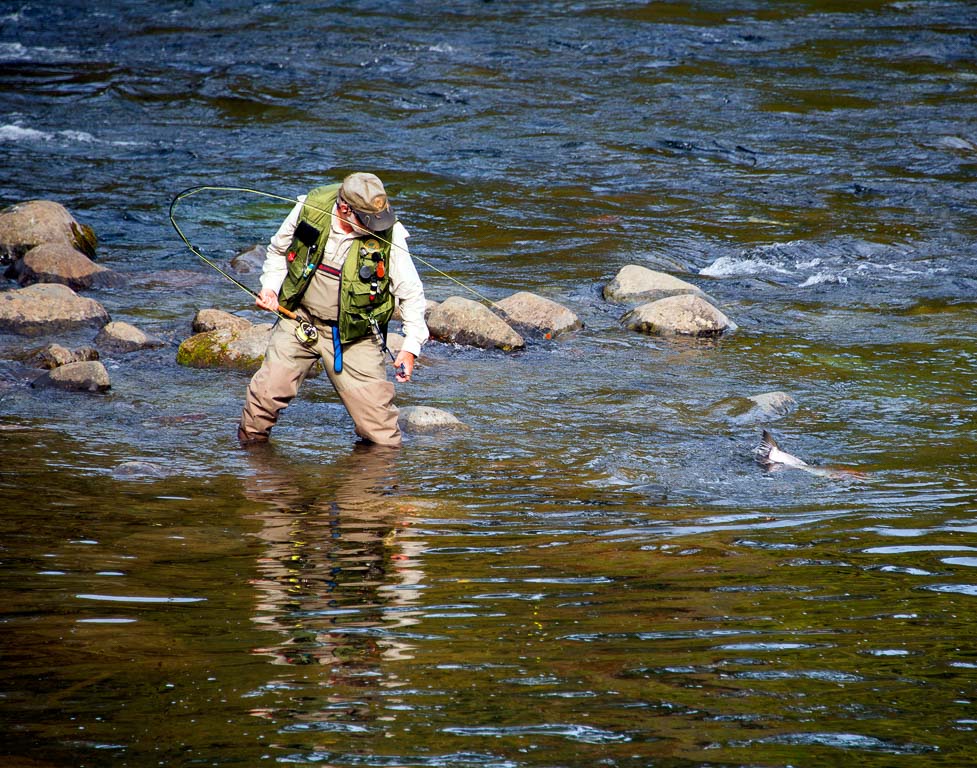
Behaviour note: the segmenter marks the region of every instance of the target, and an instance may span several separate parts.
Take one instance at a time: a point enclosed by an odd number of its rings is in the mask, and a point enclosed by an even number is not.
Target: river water
[[[976,762],[977,483],[973,381],[977,366],[977,208],[977,9],[957,0],[584,2],[297,2],[0,0],[0,203],[53,198],[98,233],[98,262],[129,277],[127,289],[86,291],[113,315],[166,339],[163,349],[103,358],[114,384],[104,396],[31,390],[15,363],[4,363],[0,401],[0,761],[5,766],[436,766],[450,768],[556,766],[964,766]],[[411,436],[399,453],[355,448],[351,425],[325,381],[309,381],[265,449],[241,450],[233,437],[247,375],[177,367],[174,356],[196,310],[213,305],[259,321],[244,293],[196,260],[175,235],[166,215],[173,195],[195,184],[242,186],[291,197],[352,170],[371,170],[386,180],[431,299],[468,294],[441,271],[494,301],[526,289],[568,305],[585,321],[583,331],[509,355],[431,343],[399,402],[447,408],[470,427],[458,433]],[[700,286],[739,327],[718,341],[670,341],[626,332],[600,288],[630,263],[667,271]],[[272,235],[289,205],[245,193],[212,193],[185,200],[177,214],[195,245],[221,264]],[[761,469],[750,453],[764,427],[809,464],[850,466],[859,476]],[[744,396],[783,390],[799,404],[786,418],[763,423],[734,415]],[[0,336],[4,361],[44,340]],[[90,330],[62,341],[89,344]]]

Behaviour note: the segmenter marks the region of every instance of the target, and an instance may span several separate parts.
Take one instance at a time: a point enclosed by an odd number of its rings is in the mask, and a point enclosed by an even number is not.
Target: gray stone
[[[493,306],[504,313],[504,319],[514,327],[540,333],[550,338],[582,328],[583,324],[575,313],[566,307],[556,302],[529,292],[518,292],[496,303]]]
[[[95,300],[78,296],[72,289],[65,285],[50,283],[39,283],[25,288],[0,293],[0,329],[24,335],[37,335],[75,329],[87,326],[101,327],[109,321],[109,316],[104,307]]]
[[[53,201],[35,200],[16,204],[0,211],[0,263],[6,263],[20,258],[33,248],[45,243],[65,243],[89,257],[94,257],[97,239],[92,229],[85,225],[80,225],[64,207]]]
[[[242,331],[253,325],[249,320],[215,308],[206,308],[198,311],[192,322],[192,328],[195,333],[202,333],[220,328]]]
[[[124,285],[126,281],[122,275],[97,264],[67,242],[43,243],[33,248],[11,266],[5,274],[24,286],[39,283],[58,283],[67,285],[74,290],[81,290],[94,287],[116,287]]]
[[[624,303],[643,301],[644,302],[676,295],[687,294],[704,295],[700,289],[692,284],[662,272],[654,271],[639,265],[628,265],[621,268],[613,280],[604,287],[603,295],[606,300]]]
[[[644,304],[625,314],[622,318],[622,323],[631,330],[654,335],[718,336],[727,331],[736,329],[736,325],[719,310],[701,297],[689,293],[666,298]]]
[[[428,319],[428,325],[432,337],[440,341],[484,348],[497,348],[504,351],[512,351],[526,346],[523,338],[505,322],[481,303],[455,296],[447,299],[436,307],[431,313]]]
[[[223,328],[196,334],[185,340],[180,344],[177,354],[177,362],[182,365],[197,368],[216,368],[242,370],[252,372],[257,370],[261,365],[273,327],[273,323],[252,325],[242,330]]]
[[[32,353],[32,360],[42,368],[51,369],[71,363],[76,362],[94,361],[99,359],[98,351],[92,347],[83,347],[75,349],[69,349],[57,343],[52,343]]]
[[[416,432],[435,431],[450,429],[467,429],[466,425],[449,412],[428,406],[407,406],[399,409],[398,422],[403,430]]]
[[[44,374],[33,382],[32,386],[36,388],[42,388],[46,387],[77,391],[101,392],[110,389],[110,381],[108,373],[103,364],[98,361],[86,361],[69,363],[51,370]]]
[[[157,337],[147,334],[140,329],[128,323],[117,321],[109,323],[102,328],[96,337],[95,342],[101,349],[109,352],[124,353],[149,348],[156,348],[164,346],[165,342]]]

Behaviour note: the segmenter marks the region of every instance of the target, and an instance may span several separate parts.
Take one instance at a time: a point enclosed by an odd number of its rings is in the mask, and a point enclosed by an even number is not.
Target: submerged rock
[[[76,291],[94,287],[112,287],[124,285],[126,281],[123,276],[95,263],[87,256],[65,242],[39,244],[6,269],[5,276],[16,281],[23,286],[39,283],[59,283],[67,285]]]
[[[261,271],[266,257],[267,246],[259,244],[252,248],[238,254],[231,260],[230,265],[236,272],[243,274],[248,274]]]
[[[176,359],[178,364],[196,368],[217,368],[239,370],[251,372],[256,371],[261,365],[273,327],[273,323],[250,325],[244,329],[219,328],[191,336],[180,344]]]
[[[95,340],[96,345],[109,352],[123,353],[136,351],[142,349],[163,347],[166,343],[160,338],[147,334],[140,329],[128,323],[117,321],[106,324],[99,332]]]
[[[506,320],[517,328],[524,328],[544,335],[548,338],[582,328],[583,324],[575,313],[566,307],[556,302],[529,292],[518,292],[502,300],[493,305],[504,312]]]
[[[158,479],[166,477],[168,473],[165,468],[157,464],[150,462],[133,460],[124,462],[116,466],[112,472],[113,477],[121,479]]]
[[[628,265],[621,268],[613,280],[604,287],[603,296],[606,300],[624,303],[641,301],[646,302],[671,296],[684,294],[705,295],[697,286],[665,273],[655,271],[639,265]]]
[[[622,322],[628,329],[655,335],[717,336],[728,330],[735,330],[736,325],[720,311],[704,299],[696,295],[686,294],[671,297],[644,304],[625,314],[622,318]]]
[[[428,326],[432,337],[440,341],[484,348],[496,348],[506,351],[510,351],[523,348],[525,343],[522,337],[504,321],[481,303],[460,297],[455,296],[447,299],[431,311],[428,320]]]
[[[7,263],[22,257],[30,250],[45,243],[65,243],[88,257],[94,257],[97,241],[94,231],[86,225],[80,225],[63,206],[53,201],[35,200],[16,204],[0,211],[0,263]]]
[[[447,429],[468,429],[466,425],[449,412],[428,406],[407,406],[399,409],[398,422],[403,430],[416,432],[429,431],[437,431]]]
[[[102,305],[95,300],[78,296],[69,286],[52,283],[40,283],[24,288],[0,293],[0,329],[24,335],[37,335],[75,329],[86,326],[101,327],[109,321],[109,315]]]
[[[713,405],[710,409],[710,415],[726,419],[736,424],[755,424],[778,420],[792,413],[797,408],[797,402],[793,397],[783,391],[776,391],[745,397],[735,396],[724,399]]]
[[[110,387],[110,381],[108,373],[103,364],[98,361],[86,361],[69,363],[51,370],[34,381],[31,386],[37,388],[49,387],[67,390],[97,392],[107,391]]]

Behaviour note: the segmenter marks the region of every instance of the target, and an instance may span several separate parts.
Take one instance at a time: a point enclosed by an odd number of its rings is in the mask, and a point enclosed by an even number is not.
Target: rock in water
[[[0,330],[7,330],[24,335],[37,335],[75,329],[84,326],[101,327],[109,321],[109,314],[97,301],[79,296],[70,288],[64,285],[51,283],[40,283],[25,288],[0,293]]]
[[[114,321],[107,324],[100,331],[95,340],[96,345],[109,352],[124,353],[143,349],[160,347],[166,345],[163,340],[147,334],[140,329],[130,324],[123,322]]]
[[[625,314],[622,318],[622,323],[631,330],[658,335],[717,336],[728,330],[735,330],[736,326],[723,313],[701,297],[689,294],[671,297],[644,304]]]
[[[53,369],[44,374],[32,383],[32,387],[39,388],[49,387],[68,390],[98,392],[106,391],[111,387],[108,372],[100,361],[87,361],[70,363]]]
[[[518,292],[493,305],[505,313],[505,319],[517,327],[543,334],[549,338],[581,328],[583,324],[571,310],[556,302],[529,292]]]
[[[125,284],[125,279],[122,275],[97,264],[69,244],[60,242],[42,244],[30,250],[7,270],[5,276],[16,280],[23,286],[38,283],[59,283],[67,285],[74,290],[80,290],[96,287],[117,287]]]
[[[685,294],[704,296],[703,292],[695,285],[661,272],[654,271],[639,265],[628,265],[621,268],[613,280],[604,287],[603,296],[606,300],[625,303],[642,301],[646,302],[671,296]]]
[[[466,429],[466,425],[449,412],[428,406],[407,406],[399,409],[398,421],[403,429],[410,431],[437,431],[445,429]]]
[[[76,250],[91,258],[95,255],[97,239],[93,230],[89,226],[79,224],[64,207],[53,201],[35,200],[17,204],[0,211],[0,263],[8,263],[22,257],[33,248],[45,243],[66,243]]]
[[[525,343],[522,337],[506,323],[481,303],[456,296],[447,299],[432,310],[428,319],[428,326],[432,337],[440,341],[484,348],[497,348],[507,352],[523,348]]]
[[[219,368],[241,370],[252,372],[257,370],[261,365],[273,327],[273,324],[256,324],[242,330],[219,328],[192,336],[181,343],[177,353],[177,362],[182,365],[197,368]]]

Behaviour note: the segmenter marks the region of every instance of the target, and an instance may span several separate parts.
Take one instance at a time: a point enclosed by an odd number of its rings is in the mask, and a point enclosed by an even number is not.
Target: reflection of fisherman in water
[[[416,621],[410,608],[421,573],[411,567],[410,553],[420,548],[419,543],[403,540],[402,533],[409,524],[409,504],[398,500],[395,470],[397,450],[362,443],[332,466],[297,464],[268,445],[248,453],[254,468],[247,493],[251,500],[262,503],[256,516],[264,524],[258,535],[267,544],[255,585],[260,594],[255,620],[262,627],[280,632],[283,638],[254,652],[271,656],[274,664],[297,667],[268,689],[301,690],[302,713],[294,712],[295,699],[283,704],[299,719],[323,719],[323,685],[332,703],[344,700],[343,688],[350,687],[350,698],[358,698],[360,689],[395,684],[384,679],[382,662],[411,656],[412,647],[398,638],[399,629]],[[274,707],[255,710],[255,714],[271,715]],[[307,665],[330,668],[326,676]]]

